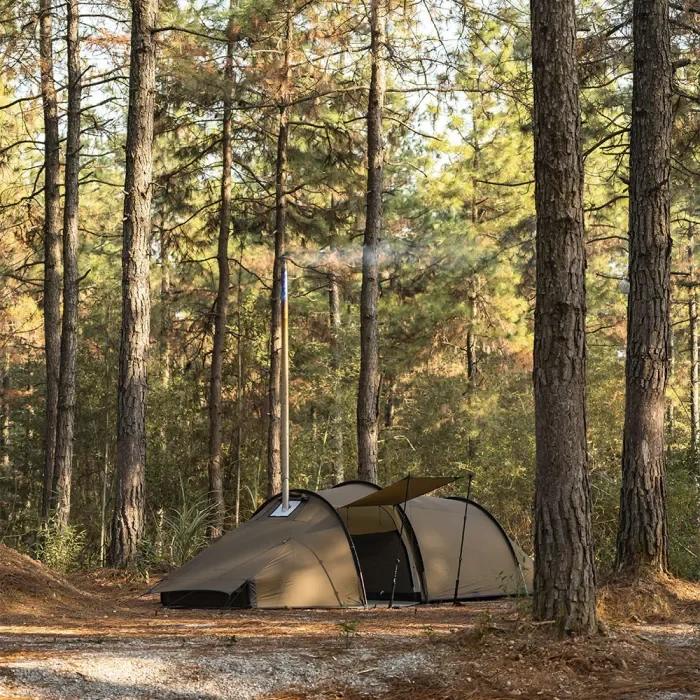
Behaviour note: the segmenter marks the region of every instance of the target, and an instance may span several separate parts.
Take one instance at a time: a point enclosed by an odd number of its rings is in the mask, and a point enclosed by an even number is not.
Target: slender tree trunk
[[[467,443],[467,457],[470,463],[475,459],[478,444],[477,425],[477,419],[471,410],[473,401],[476,391],[476,383],[478,371],[477,346],[475,328],[476,324],[477,310],[476,302],[478,281],[473,278],[470,282],[470,289],[468,295],[468,307],[469,317],[467,321],[466,348],[467,378],[467,401],[470,417],[470,428]],[[475,152],[475,160],[478,156],[478,152]]]
[[[42,516],[47,517],[52,507],[58,406],[58,391],[60,364],[61,323],[60,318],[61,275],[60,268],[61,247],[60,236],[60,194],[59,189],[60,167],[60,147],[58,110],[54,79],[52,39],[53,29],[53,15],[51,0],[40,0],[40,78],[43,106],[45,147],[44,174],[45,178],[44,195],[44,222],[43,226],[44,244],[44,316],[46,383],[46,407],[44,441],[44,459]]]
[[[245,386],[243,372],[243,333],[242,300],[242,277],[243,269],[242,265],[247,225],[241,233],[239,261],[237,276],[237,418],[236,467],[235,514],[235,524],[237,528],[240,522],[240,514],[243,444],[243,406]]]
[[[238,527],[240,520],[240,506],[243,438],[243,392],[244,388],[243,377],[242,336],[243,332],[242,325],[242,268],[239,264],[237,279],[237,398],[236,402],[237,408],[237,414],[236,419],[237,423],[236,456],[235,514],[235,526]],[[242,263],[244,240],[242,237],[241,244],[241,263]]]
[[[691,227],[688,250],[689,264],[689,280],[690,286],[689,303],[690,380],[691,406],[691,443],[692,465],[695,485],[696,497],[695,519],[697,532],[700,532],[700,348],[698,328],[697,286],[694,259],[695,249],[693,231]]]
[[[102,567],[106,566],[107,560],[108,535],[107,528],[107,505],[109,478],[109,444],[111,391],[111,368],[110,355],[111,343],[109,335],[110,321],[110,311],[108,305],[106,309],[105,325],[106,331],[104,349],[105,368],[104,372],[105,382],[104,407],[103,465],[100,519],[100,562]]]
[[[591,500],[587,467],[586,408],[585,384],[586,372],[585,322],[586,312],[583,182],[574,0],[531,0],[531,12],[534,100],[537,233],[536,251],[537,259],[534,365],[536,441],[536,485],[534,518],[535,566],[533,613],[536,620],[554,620],[560,632],[589,633],[596,629],[594,558],[591,527]]]
[[[79,0],[67,0],[68,99],[63,240],[63,310],[61,344],[58,413],[54,477],[56,500],[56,517],[61,527],[68,524],[70,513],[76,391],[76,369],[78,334],[79,283],[78,264],[79,230],[79,181],[81,140],[80,127],[81,94],[82,88],[79,46]]]
[[[617,571],[637,576],[642,570],[661,571],[666,570],[668,544],[665,481],[664,427],[669,331],[670,275],[670,150],[672,125],[670,35],[667,0],[633,0],[634,71],[630,149],[629,278],[625,417],[622,466],[622,482],[616,564]]]
[[[0,361],[1,359],[0,372],[2,375],[0,394],[0,451],[2,454],[1,462],[2,466],[5,470],[9,469],[10,463],[9,449],[10,447],[10,416],[9,395],[11,387],[10,375],[9,371],[10,367],[9,354],[7,344],[7,338],[2,338],[3,344],[0,353]]]
[[[168,387],[170,382],[172,357],[171,346],[172,319],[170,311],[171,277],[170,258],[170,243],[168,234],[165,230],[165,217],[163,213],[163,220],[161,228],[160,244],[161,264],[161,283],[160,287],[161,315],[161,322],[160,333],[162,382],[164,387]]]
[[[236,528],[240,522],[240,495],[242,471],[244,396],[243,357],[242,291],[243,255],[245,244],[245,230],[241,230],[234,222],[234,234],[238,236],[240,243],[240,247],[236,289],[236,334],[237,372],[236,413],[231,438],[230,456],[224,480],[224,493],[230,492],[234,482],[234,509],[232,521]]]
[[[282,312],[281,303],[281,283],[282,261],[286,248],[287,202],[287,187],[288,165],[287,159],[288,139],[288,123],[287,104],[293,15],[288,8],[285,42],[285,49],[278,131],[276,173],[275,222],[275,255],[273,269],[273,276],[270,345],[269,415],[267,468],[268,486],[267,492],[269,497],[281,491],[281,392],[280,382],[282,360],[281,353],[282,338],[281,333]]]
[[[387,429],[393,427],[394,423],[395,410],[397,402],[396,392],[397,386],[397,381],[392,378],[389,382],[389,389],[385,409],[384,424]]]
[[[382,223],[382,206],[384,155],[385,148],[382,127],[386,81],[385,63],[386,45],[385,27],[387,18],[387,8],[385,0],[371,0],[370,7],[371,37],[371,74],[367,118],[367,133],[368,161],[366,205],[366,218],[363,243],[362,278],[360,309],[361,318],[360,331],[361,355],[357,411],[358,461],[358,478],[375,483],[378,479],[378,424],[380,393],[378,322],[379,273],[378,252]]]
[[[669,402],[666,409],[667,427],[667,434],[666,449],[668,453],[671,448],[671,444],[674,440],[675,426],[675,410],[673,402]],[[673,329],[671,326],[669,332],[668,368],[668,382],[672,384],[675,370],[675,339]]]
[[[333,267],[328,273],[330,337],[330,365],[333,376],[333,395],[329,425],[332,466],[332,479],[334,484],[340,484],[344,479],[343,436],[342,421],[343,417],[342,402],[342,385],[340,380],[341,360],[341,345],[340,334],[342,325],[341,306],[341,290],[337,272]]]
[[[688,242],[689,282],[690,286],[688,302],[689,322],[690,368],[690,392],[691,398],[690,405],[691,427],[691,449],[694,462],[697,466],[700,449],[700,354],[698,338],[697,298],[696,279],[694,264],[694,236],[691,228]]]
[[[477,375],[477,352],[475,328],[477,315],[476,297],[476,293],[472,291],[468,295],[469,307],[469,318],[467,322],[466,351],[467,369],[467,376],[470,391],[473,390]]]
[[[223,533],[225,510],[222,469],[222,373],[225,344],[229,297],[230,275],[228,256],[228,248],[230,231],[232,184],[231,172],[232,164],[232,142],[233,130],[232,107],[233,57],[234,46],[231,23],[229,25],[226,63],[224,76],[223,137],[222,147],[223,163],[221,183],[221,200],[217,257],[219,277],[216,305],[215,326],[212,356],[209,399],[209,415],[210,421],[208,474],[209,478],[209,502],[212,513],[209,534],[211,538],[220,537]]]
[[[122,267],[122,287],[123,295],[117,414],[117,445],[116,456],[117,486],[109,558],[112,566],[129,567],[134,565],[144,526],[145,496],[146,421],[147,365],[150,328],[149,251],[151,228],[151,217],[156,48],[153,30],[156,25],[158,0],[132,0],[132,17],[129,107],[127,131]]]

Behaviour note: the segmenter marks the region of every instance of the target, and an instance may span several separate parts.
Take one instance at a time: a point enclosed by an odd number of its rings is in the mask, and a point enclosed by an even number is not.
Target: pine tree
[[[358,478],[374,483],[378,482],[378,425],[380,381],[378,323],[379,269],[379,244],[382,225],[382,207],[385,146],[382,125],[386,85],[386,41],[385,28],[387,17],[387,8],[384,0],[373,0],[370,5],[371,45],[371,74],[367,113],[367,175],[366,218],[363,243],[360,338],[361,359],[357,408],[358,461]]]
[[[79,280],[78,265],[79,225],[79,183],[81,136],[81,99],[82,83],[79,47],[79,11],[78,0],[69,0],[67,7],[68,91],[68,104],[64,204],[63,245],[63,307],[56,447],[56,457],[54,475],[57,521],[62,525],[67,524],[70,516],[76,391],[76,372],[78,333]]]
[[[44,430],[44,467],[42,513],[45,518],[53,506],[54,473],[58,409],[58,388],[60,369],[61,323],[60,316],[61,285],[60,198],[59,186],[60,170],[60,151],[58,105],[54,77],[53,52],[53,10],[51,0],[40,0],[40,75],[44,120],[44,222],[43,226],[44,244],[44,286],[43,293],[46,381],[46,414]]]
[[[537,277],[534,340],[534,378],[536,445],[536,470],[534,524],[535,582],[533,613],[536,620],[554,620],[561,632],[587,633],[596,630],[595,576],[591,524],[591,497],[588,479],[586,421],[586,325],[585,252],[583,206],[583,171],[578,87],[575,1],[552,3],[547,0],[533,0],[531,7],[532,53],[534,93],[535,162],[537,225]]]
[[[633,7],[634,68],[630,149],[629,276],[626,373],[626,390],[619,528],[617,542],[616,571],[635,575],[644,570],[665,571],[667,567],[668,542],[665,482],[665,396],[668,366],[671,238],[670,233],[670,179],[672,112],[671,106],[672,78],[668,8],[666,0],[635,0]]]
[[[144,528],[145,505],[146,417],[147,369],[150,323],[149,252],[151,233],[151,218],[154,110],[156,63],[155,30],[158,6],[157,0],[132,0],[132,14],[129,107],[127,131],[124,213],[123,227],[122,282],[123,296],[117,415],[117,486],[109,558],[111,566],[126,567],[134,565]]]

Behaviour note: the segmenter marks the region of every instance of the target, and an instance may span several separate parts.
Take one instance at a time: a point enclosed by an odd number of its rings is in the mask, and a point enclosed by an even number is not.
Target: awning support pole
[[[289,359],[288,336],[288,284],[287,261],[283,256],[281,263],[281,295],[282,327],[281,350],[282,358],[280,390],[281,408],[281,446],[282,506],[284,511],[289,510]]]
[[[403,543],[404,522],[406,517],[405,509],[409,494],[410,474],[408,474],[406,480],[406,488],[405,497],[403,505],[403,512],[401,516],[401,526],[399,534],[399,539],[397,548],[397,552],[391,592],[389,604],[389,608],[393,607],[395,593],[397,582],[397,577],[400,560],[401,550]]]
[[[470,473],[468,477],[468,485],[464,511],[462,533],[460,544],[460,548],[458,566],[454,593],[453,604],[457,605],[463,554],[465,536],[469,501],[473,474]]]

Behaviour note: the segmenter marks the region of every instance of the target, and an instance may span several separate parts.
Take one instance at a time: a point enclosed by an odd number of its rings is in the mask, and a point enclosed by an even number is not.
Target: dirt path
[[[126,596],[112,602],[106,597],[88,613],[40,619],[39,615],[12,616],[0,629],[0,698],[188,698],[204,700],[320,697],[453,698],[635,698],[650,700],[689,700],[700,697],[700,625],[641,625],[621,628],[593,641],[575,640],[553,641],[544,627],[521,620],[514,602],[477,604],[457,608],[430,606],[397,610],[345,611],[163,611],[155,601]]]
[[[398,700],[456,700],[464,698],[619,700],[700,700],[700,617],[695,600],[677,601],[684,623],[612,625],[606,634],[592,639],[553,640],[547,625],[533,624],[527,617],[528,601],[367,610],[291,611],[171,611],[163,609],[155,598],[140,597],[147,585],[108,570],[67,579],[0,545],[0,699],[138,699],[247,700],[254,698],[289,700],[314,697],[354,700],[364,697]]]

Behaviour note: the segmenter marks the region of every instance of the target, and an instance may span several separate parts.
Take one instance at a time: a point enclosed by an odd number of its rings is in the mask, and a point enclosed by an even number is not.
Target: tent
[[[444,477],[409,477],[383,489],[369,482],[349,481],[324,491],[291,490],[289,509],[283,512],[281,494],[268,499],[247,522],[224,535],[182,567],[174,571],[154,588],[164,606],[184,607],[330,608],[363,606],[382,600],[429,602],[478,599],[530,593],[532,586],[532,561],[506,534],[494,517],[475,501],[462,498],[441,498],[424,495],[455,479]]]

